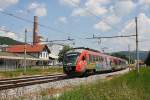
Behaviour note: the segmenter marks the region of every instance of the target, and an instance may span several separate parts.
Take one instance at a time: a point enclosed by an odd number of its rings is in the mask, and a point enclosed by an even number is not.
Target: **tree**
[[[59,62],[63,62],[64,56],[64,54],[68,51],[72,49],[70,46],[64,46],[62,50],[61,49],[58,55],[59,56],[58,59]]]
[[[149,53],[145,61],[145,64],[149,66],[150,66],[150,50]]]

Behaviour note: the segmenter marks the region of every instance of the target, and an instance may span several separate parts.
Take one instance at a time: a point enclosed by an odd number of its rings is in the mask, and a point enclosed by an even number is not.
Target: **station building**
[[[3,71],[7,71],[11,70],[9,71],[14,70],[19,68],[23,68],[24,64],[24,55],[23,54],[13,53],[4,52],[0,52],[0,70]],[[26,65],[30,67],[31,66],[36,65],[36,62],[39,61],[40,61],[40,59],[29,55],[26,55]]]
[[[7,52],[11,53],[24,54],[26,49],[26,54],[36,58],[38,58],[41,60],[37,61],[36,65],[47,65],[49,62],[49,57],[50,51],[48,47],[46,46],[48,45],[41,44],[37,44],[33,45],[27,44],[29,45],[24,46],[26,45],[16,45],[8,46],[6,50]]]

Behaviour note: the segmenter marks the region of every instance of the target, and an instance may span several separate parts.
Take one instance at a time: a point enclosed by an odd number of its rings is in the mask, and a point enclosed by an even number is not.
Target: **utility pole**
[[[136,66],[138,74],[139,74],[139,53],[138,48],[139,50],[138,43],[138,20],[136,16],[135,18],[136,30],[136,58],[137,62],[136,60]]]
[[[26,49],[27,37],[27,29],[25,29],[25,39],[24,43],[25,41],[24,48],[24,72],[26,72]]]
[[[130,59],[131,59],[130,52],[130,44],[128,44],[128,50],[129,54],[128,52],[129,59],[128,63],[129,61],[129,66],[131,62]]]

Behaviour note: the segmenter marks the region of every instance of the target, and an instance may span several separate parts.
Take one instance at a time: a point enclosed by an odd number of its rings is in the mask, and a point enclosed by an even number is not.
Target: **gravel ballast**
[[[8,99],[10,100],[15,98],[16,99],[20,99],[20,97],[24,97],[28,100],[28,99],[37,100],[37,96],[34,96],[41,91],[48,90],[46,89],[52,90],[53,97],[54,96],[59,96],[59,93],[60,95],[62,91],[58,91],[60,90],[67,87],[69,88],[70,87],[79,86],[77,85],[88,83],[95,82],[96,80],[105,79],[110,76],[114,76],[127,73],[129,70],[130,69],[126,69],[124,70],[123,70],[115,72],[102,74],[92,75],[87,77],[79,78],[76,77],[76,78],[67,79],[54,82],[52,82],[41,84],[34,85],[28,86],[12,89],[4,90],[0,91],[0,96],[2,100],[4,99]],[[55,92],[54,94],[53,90],[57,90],[56,94]],[[27,99],[26,96],[27,96],[28,96]]]

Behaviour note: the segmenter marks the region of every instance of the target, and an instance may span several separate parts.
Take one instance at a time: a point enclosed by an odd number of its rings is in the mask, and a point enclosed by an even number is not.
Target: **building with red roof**
[[[50,50],[47,45],[43,44],[40,44],[40,38],[39,38],[40,36],[38,34],[38,17],[36,16],[34,16],[34,21],[33,36],[33,44],[28,44],[24,45],[26,44],[20,45],[12,45],[7,47],[6,50],[7,52],[12,53],[17,53],[21,54],[25,53],[25,50],[27,54],[32,56],[38,58],[45,60],[49,60],[49,56]]]
[[[5,68],[9,67],[10,68],[14,66],[16,67],[14,68],[19,68],[25,66],[25,57],[26,59],[26,66],[30,66],[43,65],[41,66],[46,65],[50,64],[49,63],[49,54],[51,53],[50,50],[47,45],[43,44],[40,44],[40,36],[38,34],[38,17],[36,16],[34,16],[34,20],[33,37],[33,43],[31,44],[14,45],[10,45],[6,47],[1,49],[2,53],[1,51],[2,56],[0,56],[1,57],[0,59],[1,65],[0,63],[0,68],[4,68],[5,66]],[[5,64],[6,62],[7,64],[7,65]]]
[[[18,53],[22,54],[25,53],[25,49],[26,51],[27,54],[37,58],[40,58],[44,60],[49,60],[49,55],[50,51],[47,45],[42,44],[38,44],[32,45],[28,44],[26,45],[16,45],[8,46],[6,50],[7,52],[14,53]]]

